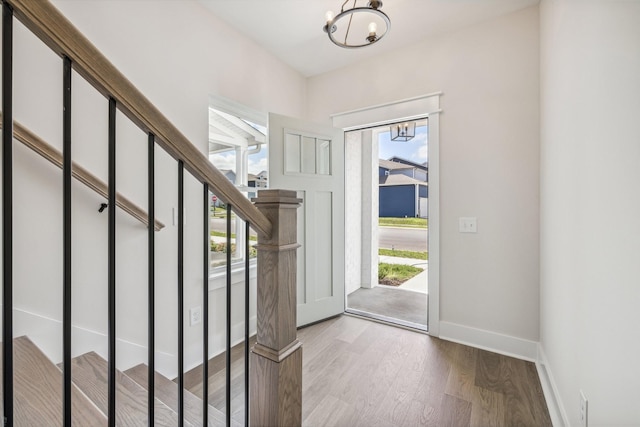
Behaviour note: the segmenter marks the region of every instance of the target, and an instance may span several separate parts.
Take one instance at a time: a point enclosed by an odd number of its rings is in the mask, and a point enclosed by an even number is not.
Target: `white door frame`
[[[403,121],[428,117],[428,151],[429,173],[429,231],[428,236],[429,260],[428,283],[428,334],[434,336],[439,336],[439,304],[440,242],[439,177],[439,116],[441,112],[440,105],[441,92],[429,94],[345,112],[332,114],[333,126],[348,131],[385,124],[394,121]]]

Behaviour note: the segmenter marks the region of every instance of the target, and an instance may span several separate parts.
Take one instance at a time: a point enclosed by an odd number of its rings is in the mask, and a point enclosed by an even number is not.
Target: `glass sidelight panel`
[[[302,137],[301,155],[302,157],[301,161],[302,163],[302,173],[307,174],[316,174],[316,166],[315,162],[316,156],[315,150],[316,152],[316,139],[311,137],[303,136]]]
[[[284,169],[285,173],[301,173],[301,136],[289,133],[286,133],[284,143],[285,149],[284,158],[285,162]]]
[[[316,143],[316,154],[317,174],[322,175],[331,175],[331,166],[330,162],[331,156],[331,140],[326,140],[318,139]]]

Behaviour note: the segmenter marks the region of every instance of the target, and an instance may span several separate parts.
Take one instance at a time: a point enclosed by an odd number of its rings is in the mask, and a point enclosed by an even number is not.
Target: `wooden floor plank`
[[[424,352],[419,351],[420,341],[418,338],[407,334],[407,339],[397,353],[391,355],[393,363],[401,364],[401,368],[397,373],[393,379],[383,400],[384,404],[379,406],[375,416],[376,421],[385,425],[400,425],[404,424],[413,400],[413,396],[418,392],[422,372],[412,369],[416,365],[415,356],[426,357]]]
[[[439,408],[435,408],[431,404],[422,402],[423,401],[412,400],[410,404],[404,421],[398,426],[405,427],[419,427],[423,426],[427,427],[437,427],[439,422]]]
[[[349,366],[353,366],[357,356],[349,352],[339,352],[334,354],[328,354],[325,365],[314,372],[312,376],[310,371],[303,366],[302,387],[303,402],[302,407],[303,419],[304,421],[331,391],[334,384],[338,383],[340,379],[344,376],[346,370]],[[304,358],[304,349],[303,351],[303,360]]]
[[[536,369],[533,363],[489,352],[480,352],[477,359],[476,386],[492,391],[503,394],[506,398],[504,421],[507,425],[542,426],[548,426],[552,425]]]
[[[413,399],[424,403],[426,408],[438,409],[440,405],[445,392],[451,368],[453,348],[445,341],[439,339],[427,337],[429,338],[423,350],[427,354],[418,389],[421,391],[415,395]]]
[[[354,405],[354,416],[357,416],[368,405],[369,399],[367,392],[369,385],[365,380],[370,377],[378,367],[380,359],[388,349],[386,340],[392,338],[393,329],[388,329],[381,325],[371,322],[361,321],[369,325],[369,330],[374,332],[377,338],[372,340],[371,344],[366,353],[359,354],[348,351],[349,346],[346,347],[347,354],[354,355],[351,363],[342,363],[339,367],[341,370],[337,380],[332,385],[330,391],[333,395],[345,401]],[[335,359],[339,357],[341,353],[340,348],[327,348],[326,351]],[[321,377],[325,376],[325,369],[317,369],[315,375]],[[303,352],[303,384],[305,384],[304,374],[307,363]],[[303,402],[307,398],[303,390]],[[313,383],[313,378],[308,382]]]
[[[471,418],[470,423],[471,427],[499,427],[505,425],[506,402],[505,395],[484,389],[479,387],[475,387],[472,402]]]
[[[314,426],[320,426],[339,425],[340,422],[349,416],[352,409],[350,405],[332,396],[326,395],[317,406],[307,417],[304,422],[305,425]]]
[[[72,375],[74,383],[90,398],[103,413],[108,412],[107,362],[93,351],[72,359]],[[117,386],[116,407],[116,420],[118,425],[125,426],[138,426],[143,427],[147,425],[147,391],[121,372],[117,370],[116,377]],[[170,426],[177,425],[178,415],[156,398],[154,404],[156,425]],[[185,425],[191,425],[187,421]]]
[[[472,405],[471,402],[446,394],[443,397],[439,417],[438,425],[442,427],[465,427],[470,425],[471,417],[471,409]]]
[[[469,401],[473,399],[475,391],[475,378],[477,350],[471,347],[462,345],[457,345],[455,349],[455,355],[452,361],[445,391],[448,394]]]

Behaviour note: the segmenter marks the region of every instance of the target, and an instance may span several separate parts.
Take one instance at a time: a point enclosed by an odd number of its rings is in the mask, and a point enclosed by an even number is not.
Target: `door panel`
[[[298,210],[298,241],[302,246],[298,251],[297,287],[298,315],[298,326],[314,322],[344,312],[344,138],[342,130],[324,126],[270,113],[269,120],[269,188],[296,190],[304,205]]]

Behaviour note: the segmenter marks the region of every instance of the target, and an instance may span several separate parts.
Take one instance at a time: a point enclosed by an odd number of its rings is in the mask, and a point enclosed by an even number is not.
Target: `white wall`
[[[195,1],[119,1],[85,2],[57,0],[53,3],[203,152],[207,151],[209,95],[220,95],[261,111],[275,111],[299,116],[305,104],[305,78],[229,27]],[[20,333],[39,333],[31,327],[36,318],[53,324],[61,318],[62,290],[62,179],[60,171],[15,143],[14,238],[15,306],[24,322],[15,326]],[[107,258],[107,212],[98,214],[101,197],[73,182],[73,321],[75,326],[98,336],[106,332]],[[58,149],[62,147],[62,61],[16,22],[14,69],[15,118]],[[177,227],[172,224],[172,208],[177,206],[177,163],[157,148],[156,153],[156,215],[167,226],[156,234],[156,255],[157,351],[170,356],[176,353],[177,326],[176,289]],[[146,228],[119,210],[117,260],[118,338],[134,345],[146,345],[147,272]],[[73,154],[74,160],[107,182],[107,101],[74,74],[73,89]],[[188,173],[185,179],[186,222],[185,229],[185,324],[188,325],[188,308],[202,304],[202,188]],[[118,114],[118,191],[142,207],[146,207],[146,135]],[[212,317],[211,327],[214,334],[224,326],[224,290],[211,292]],[[185,329],[187,367],[202,355],[197,342],[202,333],[200,326]],[[59,337],[49,333],[51,357],[59,360]],[[234,299],[242,306],[243,298],[234,285]],[[234,312],[234,326],[242,321],[240,309]],[[212,344],[212,350],[225,341],[216,335]]]
[[[583,390],[589,401],[589,426],[637,426],[640,422],[640,370],[637,362],[640,351],[640,264],[637,259],[640,252],[640,191],[640,130],[638,123],[640,108],[640,3],[623,1],[542,1],[541,12],[541,344],[547,357],[547,368],[555,382],[567,421],[572,425],[579,425],[579,390]]]
[[[440,118],[441,248],[440,321],[475,328],[527,340],[538,341],[539,308],[538,303],[538,217],[539,119],[538,7],[534,7],[450,33],[440,35],[392,53],[339,70],[308,79],[308,118],[318,121],[330,122],[330,114],[440,91],[444,93],[441,99],[443,113]],[[478,220],[478,234],[459,234],[458,217],[475,216]]]

